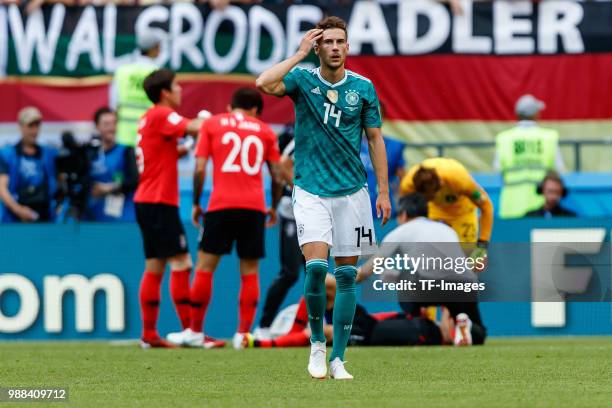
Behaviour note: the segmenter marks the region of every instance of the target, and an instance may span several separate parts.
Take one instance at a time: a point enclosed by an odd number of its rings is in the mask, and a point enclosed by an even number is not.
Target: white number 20
[[[335,124],[336,127],[339,127],[342,112],[340,109],[336,109],[336,106],[328,103],[324,103],[325,111],[324,120],[324,124],[327,124],[330,117],[336,119]]]
[[[229,173],[244,171],[247,175],[255,175],[259,173],[262,164],[264,148],[262,142],[257,136],[251,135],[247,136],[243,142],[240,138],[239,135],[233,132],[227,132],[222,137],[221,142],[225,145],[232,143],[232,147],[227,157],[222,166],[221,171]],[[256,150],[256,155],[255,162],[252,166],[249,162],[249,154],[251,146],[254,146]],[[239,154],[240,156],[240,164],[235,163],[236,159]]]

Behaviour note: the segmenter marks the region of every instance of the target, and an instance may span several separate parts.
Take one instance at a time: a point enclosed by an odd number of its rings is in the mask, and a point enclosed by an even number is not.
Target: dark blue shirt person
[[[56,181],[55,164],[56,150],[48,147],[42,146],[37,143],[42,117],[40,111],[34,107],[25,107],[18,113],[18,121],[22,139],[15,145],[7,146],[0,150],[0,185],[1,219],[3,223],[18,222],[49,222],[55,219],[54,201],[57,185]]]
[[[115,135],[117,119],[115,112],[106,107],[100,109],[95,113],[94,118],[97,133],[96,137],[100,137],[101,147],[96,158],[91,164],[90,172],[92,187],[85,219],[92,221],[121,221],[130,222],[135,221],[135,214],[133,198],[138,181],[138,173],[134,149],[125,145],[117,144]]]

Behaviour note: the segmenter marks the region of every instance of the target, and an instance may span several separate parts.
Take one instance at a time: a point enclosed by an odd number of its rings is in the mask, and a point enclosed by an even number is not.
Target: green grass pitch
[[[115,346],[103,343],[64,342],[60,343],[0,342],[0,387],[69,387],[69,404],[57,403],[53,406],[106,407],[259,407],[385,407],[389,406],[423,408],[436,407],[612,407],[612,338],[540,338],[535,339],[492,339],[483,347],[462,348],[440,347],[350,348],[346,356],[348,370],[357,378],[352,381],[312,380],[306,372],[308,349],[204,350],[185,349],[171,350],[141,350],[135,346]]]

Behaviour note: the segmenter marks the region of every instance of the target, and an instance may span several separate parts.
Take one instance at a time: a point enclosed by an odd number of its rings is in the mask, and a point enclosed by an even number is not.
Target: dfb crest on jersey
[[[338,92],[337,90],[329,89],[331,90],[327,90],[327,97],[333,104],[337,103],[338,99]]]
[[[350,105],[357,105],[359,102],[359,97],[358,93],[352,90],[349,90],[345,97],[346,102]]]

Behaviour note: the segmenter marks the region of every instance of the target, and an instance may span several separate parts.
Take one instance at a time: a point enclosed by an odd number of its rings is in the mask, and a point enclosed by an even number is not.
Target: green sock
[[[321,259],[314,259],[306,262],[306,275],[304,289],[304,293],[308,314],[311,331],[311,342],[319,341],[326,343],[323,327],[326,303],[325,279],[328,269],[328,261]]]
[[[344,353],[349,340],[356,306],[356,299],[355,280],[357,273],[356,267],[352,265],[345,265],[336,267],[334,272],[337,286],[333,314],[333,349],[329,359],[331,361],[338,357],[344,362]]]

